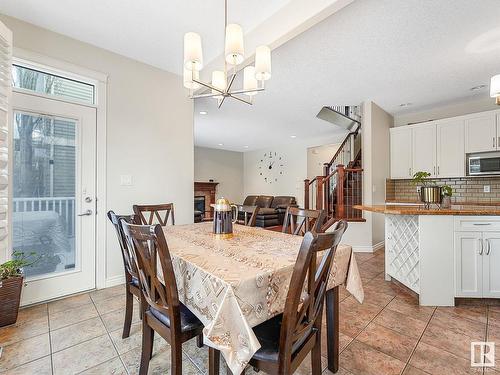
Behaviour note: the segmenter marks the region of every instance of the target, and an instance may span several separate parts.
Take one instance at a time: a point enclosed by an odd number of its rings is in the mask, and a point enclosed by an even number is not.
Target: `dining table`
[[[234,225],[232,236],[218,236],[213,234],[212,222],[170,226],[163,227],[173,265],[180,301],[196,315],[204,325],[204,343],[220,351],[233,374],[240,374],[260,346],[252,328],[283,312],[293,270],[302,241],[302,237],[256,227]],[[343,284],[358,302],[362,303],[364,295],[361,279],[352,246],[340,244],[337,248],[332,264],[326,297],[327,357],[329,370],[337,373],[339,360],[339,287]]]

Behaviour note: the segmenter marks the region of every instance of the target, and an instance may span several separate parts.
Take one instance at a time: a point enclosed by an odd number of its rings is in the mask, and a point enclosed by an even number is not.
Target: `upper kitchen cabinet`
[[[450,120],[443,120],[436,123],[437,144],[436,151],[437,158],[436,162],[437,170],[437,177],[443,178],[448,177],[461,177],[465,175],[465,148],[464,119],[452,119]]]
[[[420,171],[429,172],[433,178],[437,175],[436,154],[436,127],[435,123],[429,123],[425,124],[420,124],[412,129],[412,172],[414,173]]]
[[[390,129],[390,145],[391,167],[391,178],[396,179],[408,179],[412,177],[412,128],[404,126]]]
[[[465,149],[466,153],[472,153],[493,151],[500,149],[498,143],[498,137],[500,137],[500,132],[497,132],[496,118],[496,114],[491,112],[484,113],[481,113],[465,118]]]

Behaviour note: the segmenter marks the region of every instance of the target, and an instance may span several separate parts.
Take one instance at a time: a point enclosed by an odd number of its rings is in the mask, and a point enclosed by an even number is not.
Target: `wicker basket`
[[[7,325],[14,324],[17,320],[18,312],[19,308],[21,292],[23,283],[23,277],[21,276],[10,278],[0,281],[0,328]]]

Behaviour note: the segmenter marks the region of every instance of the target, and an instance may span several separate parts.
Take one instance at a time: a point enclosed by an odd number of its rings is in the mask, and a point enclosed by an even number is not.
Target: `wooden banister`
[[[305,179],[304,182],[304,207],[305,209],[309,209],[309,198],[310,192],[309,188],[310,184],[310,180],[309,179]]]
[[[324,176],[317,176],[316,179],[317,183],[316,188],[316,209],[323,209],[324,189]]]
[[[335,215],[338,219],[344,218],[345,211],[344,208],[344,186],[345,174],[345,170],[343,165],[338,165],[336,170],[337,172],[337,184],[336,188],[337,198],[337,205]]]

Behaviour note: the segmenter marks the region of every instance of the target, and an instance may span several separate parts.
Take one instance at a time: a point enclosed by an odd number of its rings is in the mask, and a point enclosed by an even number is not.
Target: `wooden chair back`
[[[279,374],[285,374],[292,373],[292,357],[293,349],[301,346],[307,342],[315,332],[320,331],[324,300],[333,259],[338,245],[348,225],[346,221],[339,221],[333,225],[333,231],[326,233],[315,233],[309,232],[304,236],[291,279],[284,310],[280,335],[279,366]]]
[[[145,225],[153,225],[158,224],[162,226],[166,226],[168,221],[169,217],[171,218],[171,224],[175,226],[174,207],[174,203],[166,203],[168,204],[146,205],[134,205],[133,208],[134,213],[140,218],[140,222]]]
[[[246,225],[244,226],[249,226],[254,227],[256,223],[256,218],[260,207],[256,206],[238,205],[238,217],[240,212],[244,215],[242,215],[243,219],[242,224]]]
[[[310,231],[314,233],[321,233],[321,227],[324,221],[324,210],[319,210],[305,209],[289,206],[285,214],[282,232],[301,236]]]
[[[124,235],[128,246],[134,252],[137,263],[138,274],[143,295],[145,300],[149,306],[159,311],[169,317],[172,335],[181,334],[180,321],[180,315],[178,293],[172,262],[166,240],[161,225],[135,225],[122,222]],[[159,279],[158,274],[161,274],[163,281]]]
[[[123,232],[122,221],[131,224],[139,224],[139,221],[137,215],[118,215],[114,213],[111,209],[107,214],[108,219],[109,219],[115,228],[116,233],[118,238],[119,245],[121,250],[124,264],[126,277],[129,283],[132,276],[138,279],[136,263],[133,258],[133,253],[129,249],[126,243],[125,237]]]

